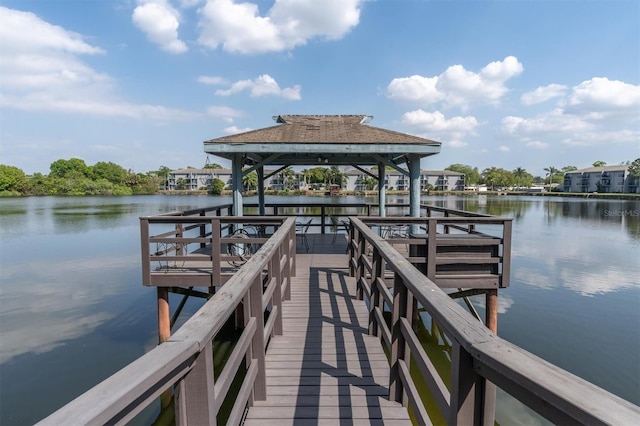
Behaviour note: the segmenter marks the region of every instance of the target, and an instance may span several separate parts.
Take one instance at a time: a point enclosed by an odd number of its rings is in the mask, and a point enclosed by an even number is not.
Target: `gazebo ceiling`
[[[440,142],[367,125],[373,117],[362,115],[281,115],[273,118],[279,125],[204,141],[204,152],[232,160],[234,155],[239,153],[243,154],[245,164],[253,165],[257,164],[264,165],[272,164],[283,165],[373,165],[382,162],[397,164],[405,163],[409,156],[423,157],[438,154],[441,146]]]

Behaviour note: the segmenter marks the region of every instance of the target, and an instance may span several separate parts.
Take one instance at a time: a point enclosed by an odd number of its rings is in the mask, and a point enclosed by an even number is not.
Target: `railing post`
[[[215,400],[214,375],[213,352],[211,342],[208,342],[195,360],[195,365],[189,372],[182,381],[178,382],[176,387],[175,404],[176,413],[175,420],[177,426],[198,425],[216,425]]]
[[[221,284],[221,248],[220,244],[221,232],[221,220],[218,218],[211,218],[211,248],[212,270],[212,286],[218,285],[219,287]]]
[[[325,214],[326,216],[325,204],[321,205],[321,234],[325,234]]]
[[[203,221],[203,223],[200,226],[200,230],[199,228],[200,233],[200,237],[202,238],[206,236],[206,226]],[[207,214],[206,213],[204,210],[201,210],[199,215],[203,217]],[[206,243],[202,242],[200,244],[200,248],[204,248],[206,247]]]
[[[358,232],[355,227],[352,221],[349,230],[349,241],[348,245],[349,255],[350,260],[349,263],[349,276],[354,278],[355,272],[355,267],[354,265],[357,260],[356,256],[356,252],[353,246],[353,242],[358,234]]]
[[[283,335],[282,312],[282,284],[283,280],[282,272],[280,267],[281,263],[280,261],[283,253],[282,245],[275,248],[275,252],[270,260],[269,271],[269,278],[275,278],[275,288],[271,299],[272,307],[277,308],[277,316],[276,316],[272,333],[275,335]]]
[[[262,282],[262,274],[258,274],[251,285],[249,292],[249,302],[250,316],[254,318],[256,322],[256,330],[252,339],[251,348],[251,363],[257,363],[258,372],[255,381],[253,389],[253,396],[254,400],[266,400],[266,370],[265,355],[264,332],[264,308],[262,304],[263,289]]]
[[[150,278],[151,272],[150,259],[149,236],[149,220],[146,218],[140,218],[140,227],[141,245],[142,277],[142,281],[143,285],[150,285]]]
[[[368,334],[378,336],[379,334],[379,327],[377,321],[376,314],[375,316],[376,309],[380,304],[380,292],[377,283],[379,277],[384,278],[382,275],[384,272],[384,261],[377,248],[374,248],[373,253],[373,259],[370,286],[371,296],[369,302],[369,321]]]
[[[457,341],[453,341],[452,347],[451,374],[451,393],[450,410],[448,424],[481,425],[484,421],[485,379],[476,373],[473,367],[473,358]]]
[[[400,375],[400,367],[398,361],[402,360],[409,364],[409,349],[401,330],[401,318],[406,318],[411,321],[412,314],[409,306],[411,302],[408,290],[399,274],[394,273],[394,290],[391,335],[392,344],[391,349],[389,391],[389,399],[395,401],[400,402],[407,407],[408,399],[404,391]]]
[[[358,300],[362,300],[364,292],[360,282],[360,279],[365,276],[365,271],[364,258],[366,255],[366,239],[363,234],[359,234],[358,237],[357,262],[357,268],[355,277],[356,279],[356,296]]]
[[[435,282],[436,274],[436,263],[437,241],[437,218],[431,217],[427,220],[428,226],[427,232],[426,251],[426,274],[429,279]]]

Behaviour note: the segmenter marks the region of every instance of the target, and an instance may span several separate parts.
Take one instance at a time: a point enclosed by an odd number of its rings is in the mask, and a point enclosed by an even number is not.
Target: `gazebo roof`
[[[237,153],[245,153],[245,164],[253,164],[308,165],[322,163],[332,165],[370,165],[377,164],[382,160],[396,164],[405,163],[407,155],[427,156],[439,153],[441,143],[427,139],[390,130],[374,127],[367,124],[373,117],[364,115],[282,115],[273,117],[278,125],[233,135],[225,136],[204,142],[204,152],[230,159]]]

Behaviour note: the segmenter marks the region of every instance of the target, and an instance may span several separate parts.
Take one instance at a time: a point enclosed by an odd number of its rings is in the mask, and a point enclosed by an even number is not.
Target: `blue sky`
[[[512,169],[522,166],[534,175],[544,175],[543,167],[574,165],[582,169],[599,159],[611,165],[640,157],[640,1],[577,1],[275,0],[134,0],[90,1],[74,0],[0,1],[0,163],[16,166],[28,173],[47,172],[56,159],[77,157],[89,164],[110,160],[138,173],[157,169],[163,164],[173,169],[206,164],[202,141],[234,133],[273,125],[273,114],[372,114],[372,125],[442,141],[441,154],[423,160],[422,168],[441,169],[452,163],[468,164],[481,169],[494,166]],[[213,157],[209,161],[229,165],[223,160]]]

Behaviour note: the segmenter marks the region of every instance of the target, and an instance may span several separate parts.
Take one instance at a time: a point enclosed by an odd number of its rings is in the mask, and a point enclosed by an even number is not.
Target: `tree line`
[[[471,186],[484,184],[489,187],[496,188],[508,188],[506,187],[519,188],[530,187],[534,185],[553,184],[559,184],[563,182],[564,174],[579,169],[575,166],[570,165],[559,168],[554,166],[544,167],[545,176],[534,176],[523,168],[519,167],[511,171],[502,168],[494,167],[487,168],[480,172],[477,167],[461,164],[452,164],[444,169],[464,174],[466,185]],[[621,165],[629,165],[629,175],[635,178],[640,178],[640,158],[633,161],[626,161]],[[592,164],[593,167],[601,167],[606,166],[606,162],[602,161],[597,161]]]
[[[48,174],[36,173],[28,176],[19,168],[12,166],[0,164],[0,196],[37,195],[125,195],[152,194],[156,192],[163,182],[162,172],[165,176],[165,182],[170,169],[164,166],[158,171],[143,173],[136,173],[112,162],[98,162],[93,165],[87,165],[84,160],[76,158],[56,160],[52,163]]]
[[[151,194],[166,188],[167,181],[171,168],[162,165],[158,170],[141,173],[136,173],[112,162],[98,162],[91,166],[77,158],[55,160],[51,164],[49,174],[36,173],[28,177],[19,167],[0,164],[0,196],[39,195],[124,195]],[[536,184],[561,184],[565,173],[577,170],[575,166],[566,166],[559,168],[552,166],[544,168],[546,176],[534,176],[522,167],[510,171],[503,168],[494,167],[486,168],[481,173],[477,167],[456,163],[448,166],[444,169],[464,174],[466,186],[471,186],[483,184],[495,188],[519,188],[530,187]],[[300,177],[310,188],[323,186],[338,185],[342,186],[346,181],[346,175],[338,166],[305,168],[299,172]],[[288,167],[279,172],[284,188],[293,188],[297,181],[294,170]],[[254,171],[243,176],[243,186],[246,191],[256,189],[258,182],[257,175]],[[622,163],[629,165],[629,174],[635,178],[640,178],[640,158]],[[207,189],[215,194],[221,193],[225,185],[221,180],[215,179]],[[372,190],[378,181],[374,178],[367,175],[361,183]],[[599,167],[607,165],[604,161],[595,161],[592,166]],[[218,164],[206,164],[204,168],[223,168]]]

